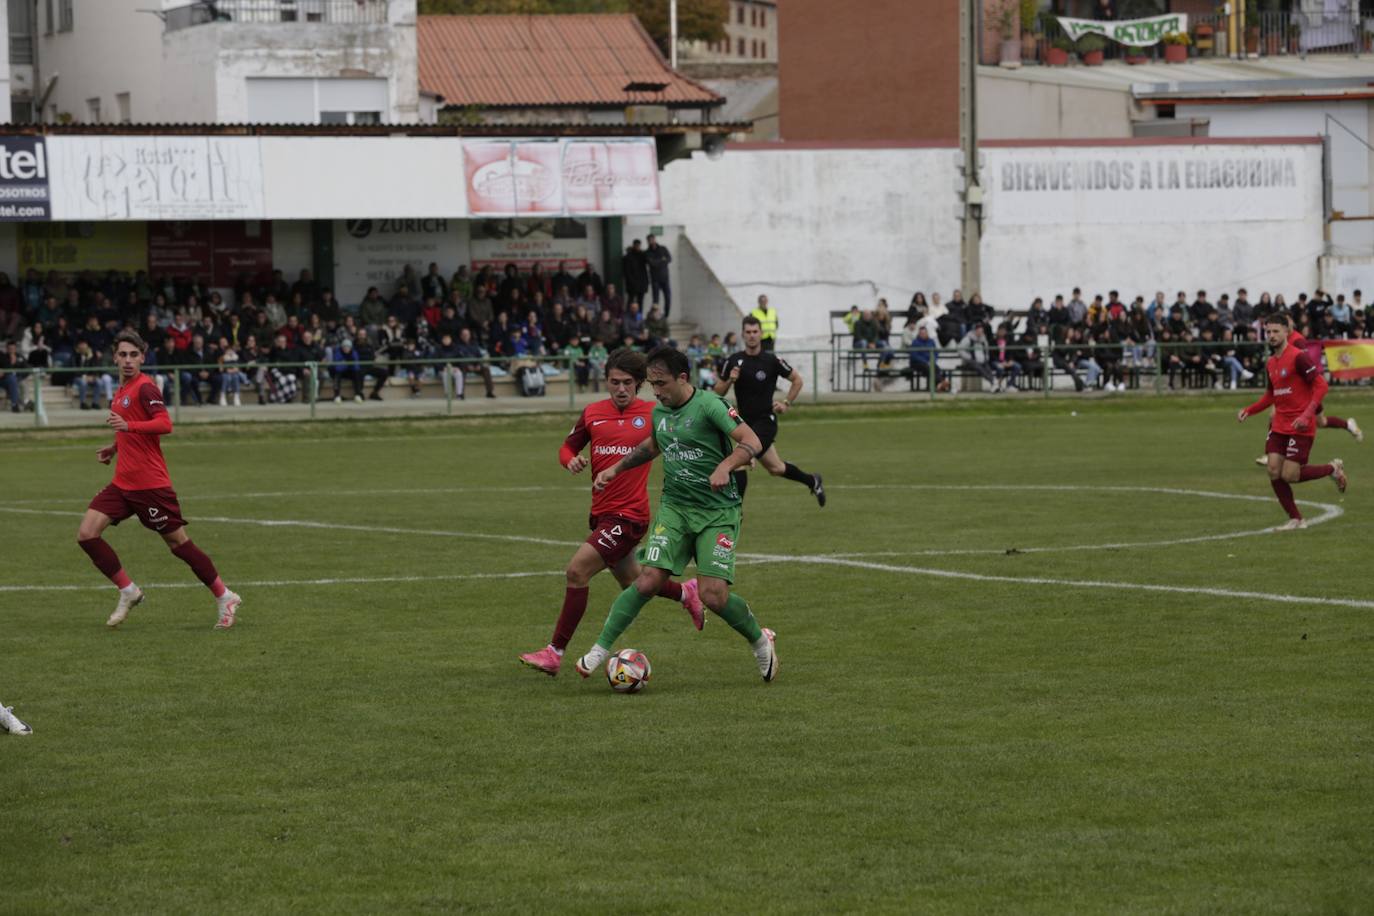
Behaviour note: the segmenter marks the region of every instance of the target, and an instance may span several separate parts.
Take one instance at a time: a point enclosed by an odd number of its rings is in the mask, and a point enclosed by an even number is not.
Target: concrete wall
[[[981,140],[1016,139],[1128,138],[1132,136],[1130,95],[1124,91],[1109,89],[1099,90],[1026,80],[981,70],[978,80],[978,127]]]
[[[1314,144],[1254,147],[1161,142],[1097,146],[1013,147],[985,151],[988,209],[982,253],[984,299],[1003,308],[1024,308],[1034,296],[1067,292],[1076,284],[1091,292],[1119,289],[1124,296],[1151,295],[1158,289],[1269,290],[1292,295],[1312,287],[1322,246],[1320,147]],[[716,163],[700,157],[669,163],[663,174],[663,223],[679,224],[742,312],[763,292],[781,311],[781,335],[790,345],[823,339],[830,330],[829,311],[886,297],[894,310],[904,308],[915,290],[947,294],[959,284],[959,223],[955,215],[955,153],[952,148],[814,149],[784,146],[732,148]],[[1094,181],[1101,165],[1102,187],[1023,189],[998,183],[1003,163],[1037,163],[1076,162]],[[1204,187],[1208,165],[1254,159],[1282,160],[1273,187]],[[1178,164],[1179,187],[1141,186],[1140,171],[1169,176],[1172,162]],[[1133,179],[1129,188],[1117,183],[1129,163]],[[690,312],[691,290],[680,292]]]
[[[51,113],[68,114],[77,122],[89,122],[87,99],[101,99],[101,122],[118,123],[117,94],[129,93],[131,121],[149,123],[160,120],[161,92],[160,71],[162,23],[151,11],[155,4],[133,0],[74,0],[72,31],[62,32],[50,27],[44,18],[46,4],[39,3],[37,30],[38,95],[52,76],[59,77],[43,117],[52,121]],[[55,15],[59,4],[53,3]]]
[[[1372,104],[1367,99],[1347,102],[1314,102],[1243,105],[1178,105],[1175,112],[1178,119],[1200,117],[1210,119],[1210,135],[1214,137],[1265,136],[1310,136],[1329,133],[1331,137],[1331,161],[1333,180],[1333,207],[1349,216],[1374,216],[1374,188],[1371,184],[1374,166],[1374,119],[1371,115]],[[1374,221],[1332,223],[1333,254],[1374,255]],[[1326,122],[1328,114],[1340,124]]]

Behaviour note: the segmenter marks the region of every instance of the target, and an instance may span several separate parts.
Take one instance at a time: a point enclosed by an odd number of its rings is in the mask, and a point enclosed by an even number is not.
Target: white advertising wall
[[[982,253],[982,295],[1000,308],[1024,309],[1035,295],[1050,296],[1080,286],[1088,293],[1117,289],[1126,297],[1187,289],[1273,291],[1291,294],[1313,288],[1322,247],[1321,146],[1314,144],[1165,143],[992,147],[984,151],[983,178],[987,193]],[[829,312],[886,298],[894,310],[904,309],[914,291],[949,293],[960,284],[957,156],[950,148],[814,149],[780,147],[730,148],[719,162],[699,158],[671,163],[663,173],[663,222],[680,224],[743,312],[762,291],[780,309],[782,337],[821,339],[830,332]]]

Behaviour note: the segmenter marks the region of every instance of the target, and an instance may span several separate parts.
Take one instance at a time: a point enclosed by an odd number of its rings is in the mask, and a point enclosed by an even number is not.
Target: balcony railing
[[[1374,42],[1374,16],[1347,10],[1328,14],[1320,12],[1261,12],[1247,17],[1247,27],[1239,38],[1240,47],[1234,50],[1247,57],[1266,57],[1286,55],[1368,55]],[[1227,43],[1228,16],[1221,14],[1189,15],[1190,44],[1188,51],[1190,57],[1227,57],[1232,55]],[[1034,59],[1025,61],[1046,63],[1048,51],[1058,39],[1061,46],[1067,43],[1056,16],[1042,13],[1037,22]],[[1126,48],[1109,40],[1104,48],[1107,59],[1124,57]],[[1162,57],[1162,45],[1141,49],[1141,56],[1152,61]]]
[[[286,23],[369,24],[387,24],[387,0],[195,0],[187,5],[165,10],[165,26],[168,31],[217,22],[256,24]]]

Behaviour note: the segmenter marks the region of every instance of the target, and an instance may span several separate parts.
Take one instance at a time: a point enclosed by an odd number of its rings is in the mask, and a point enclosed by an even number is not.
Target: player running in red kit
[[[649,464],[619,476],[605,490],[593,490],[590,523],[591,534],[578,548],[567,567],[565,597],[550,643],[543,649],[519,656],[522,663],[556,677],[564,652],[586,610],[590,580],[603,569],[609,569],[622,588],[628,587],[641,573],[634,551],[647,530],[651,515],[647,487]],[[559,462],[574,475],[591,466],[593,478],[631,452],[649,436],[653,402],[637,399],[637,393],[647,377],[645,355],[628,348],[614,351],[606,362],[605,375],[610,398],[588,405],[560,449]],[[667,580],[657,595],[680,602],[690,615],[698,631],[703,627],[704,613],[695,578],[681,584]],[[579,454],[590,444],[590,462]]]
[[[231,628],[242,599],[224,586],[211,559],[189,539],[160,447],[160,436],[172,433],[172,424],[157,384],[140,370],[148,347],[137,333],[125,330],[115,338],[114,360],[120,375],[120,388],[116,391],[106,423],[115,431],[115,442],[98,450],[97,457],[101,463],[117,462],[113,481],[92,500],[79,527],[78,542],[96,567],[119,588],[118,604],[106,623],[114,628],[123,622],[132,608],[144,601],[144,592],[130,580],[116,553],[101,536],[106,527],[136,515],[143,526],[158,533],[177,557],[184,561],[215,596],[218,608],[217,629]]]
[[[1329,415],[1324,412],[1323,406],[1319,405],[1317,409],[1315,428],[1345,429],[1358,444],[1364,442],[1364,434],[1354,417],[1344,418]],[[1289,345],[1301,351],[1306,351],[1310,359],[1320,367],[1321,351],[1321,344],[1311,344],[1295,330],[1289,334]],[[1255,459],[1255,463],[1261,466],[1267,466],[1268,462],[1267,456],[1263,455]]]
[[[1275,409],[1266,443],[1267,468],[1275,494],[1290,518],[1279,530],[1305,529],[1306,523],[1295,504],[1291,484],[1331,476],[1340,492],[1344,492],[1348,483],[1342,461],[1334,458],[1330,464],[1307,465],[1315,434],[1316,413],[1328,388],[1320,369],[1305,351],[1294,345],[1290,339],[1291,329],[1286,315],[1276,314],[1265,320],[1265,335],[1273,354],[1266,362],[1267,393],[1258,401],[1240,410],[1237,417],[1239,423],[1273,405]]]

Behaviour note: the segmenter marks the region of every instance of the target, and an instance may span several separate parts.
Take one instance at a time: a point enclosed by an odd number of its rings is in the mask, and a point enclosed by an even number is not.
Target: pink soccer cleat
[[[236,621],[236,613],[242,602],[241,596],[231,591],[227,591],[217,600],[219,615],[214,628],[223,630],[233,627]]]
[[[703,629],[704,623],[704,606],[699,595],[698,581],[694,578],[682,583],[682,594],[681,603],[689,614],[695,627],[699,631]]]
[[[520,655],[519,660],[522,664],[542,672],[552,677],[557,675],[559,671],[562,657],[550,646],[546,647],[538,651]]]

